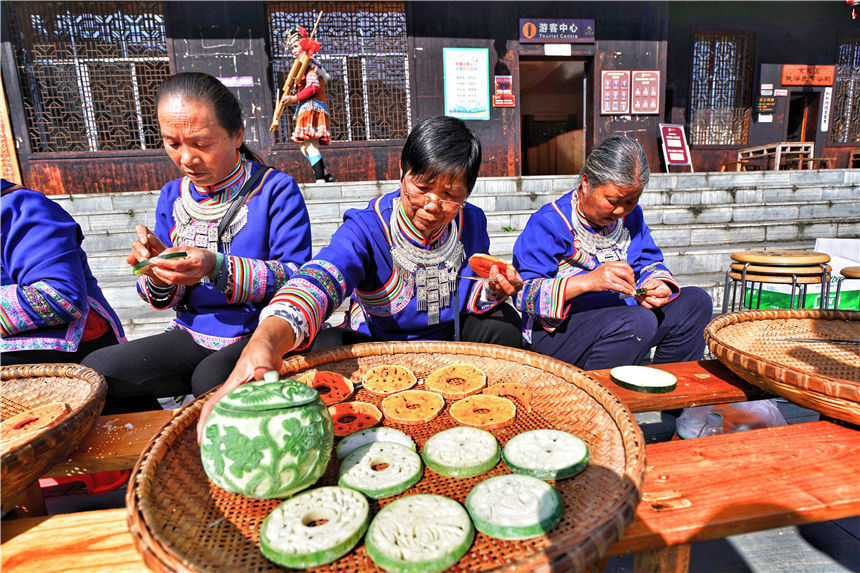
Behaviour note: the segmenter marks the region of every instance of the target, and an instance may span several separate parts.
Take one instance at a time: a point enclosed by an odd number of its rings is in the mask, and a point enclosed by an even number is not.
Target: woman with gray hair
[[[599,369],[641,362],[653,346],[657,346],[653,363],[700,360],[704,349],[703,331],[711,316],[712,304],[709,294],[697,287],[680,287],[663,261],[663,255],[651,237],[638,201],[649,180],[648,162],[641,145],[632,138],[612,136],[593,149],[582,168],[579,187],[533,213],[515,245],[513,262],[526,283],[516,299],[516,305],[523,315],[523,336],[533,350],[585,369]]]

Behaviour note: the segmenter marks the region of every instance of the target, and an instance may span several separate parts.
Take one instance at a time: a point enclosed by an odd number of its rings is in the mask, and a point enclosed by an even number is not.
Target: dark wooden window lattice
[[[315,38],[323,44],[316,57],[332,77],[326,85],[327,102],[331,115],[332,141],[393,140],[405,139],[411,127],[410,90],[405,11],[403,2],[266,2],[269,25],[269,41],[272,58],[272,81],[276,91],[282,87],[293,60],[289,47],[285,45],[286,31],[295,25],[304,26],[310,34],[319,11],[323,12]],[[294,107],[285,110],[275,135],[276,143],[288,142],[294,126],[292,115]]]
[[[161,144],[154,103],[158,86],[170,75],[161,2],[8,2],[6,6],[30,140],[33,152],[99,151],[159,148]]]
[[[754,37],[752,33],[700,32],[695,35],[692,62],[691,102],[691,145],[742,145],[747,143],[751,107],[752,77],[754,54]]]
[[[840,44],[838,62],[835,76],[831,117],[830,138],[833,143],[855,143],[860,142],[860,35],[844,39]]]

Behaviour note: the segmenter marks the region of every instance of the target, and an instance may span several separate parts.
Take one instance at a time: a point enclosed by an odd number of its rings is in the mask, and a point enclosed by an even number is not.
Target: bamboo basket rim
[[[561,377],[574,375],[588,388],[582,387],[607,413],[618,428],[625,455],[623,475],[619,476],[620,492],[613,504],[605,509],[606,518],[601,524],[575,539],[558,542],[515,563],[501,564],[492,571],[508,570],[530,571],[540,568],[569,567],[579,559],[593,563],[619,538],[633,517],[640,499],[645,470],[644,437],[631,412],[617,396],[583,371],[564,362],[528,351],[486,344],[459,342],[395,341],[365,343],[334,348],[285,359],[280,372],[289,374],[330,362],[389,354],[434,353],[447,353],[512,360],[524,365],[538,368]],[[157,571],[173,571],[194,572],[201,571],[156,535],[148,501],[142,494],[151,483],[155,471],[168,450],[167,437],[177,436],[196,423],[207,394],[183,408],[150,440],[134,467],[126,497],[127,522],[135,544],[148,566]],[[574,383],[565,378],[565,383]]]
[[[716,318],[707,325],[704,335],[711,352],[731,370],[749,382],[801,405],[847,421],[860,422],[860,406],[850,395],[856,395],[860,382],[811,371],[804,371],[778,361],[753,354],[720,337],[720,331],[730,325],[763,320],[796,319],[847,321],[856,322],[860,327],[860,311],[808,309],[771,309],[767,310],[751,310],[729,313]],[[844,389],[843,396],[839,393]]]
[[[746,310],[724,314],[712,320],[705,328],[705,336],[709,343],[728,348],[740,355],[756,363],[767,365],[779,370],[783,370],[794,376],[800,375],[838,383],[845,380],[822,374],[810,373],[800,373],[795,369],[775,361],[752,354],[720,339],[717,334],[722,329],[729,325],[760,320],[791,319],[815,319],[860,321],[860,311],[808,309],[768,309],[766,310]]]
[[[81,399],[73,403],[59,391],[55,393],[57,401],[65,401],[69,406],[69,413],[53,425],[35,434],[31,438],[12,448],[0,458],[3,469],[3,495],[4,505],[20,495],[29,483],[38,478],[48,469],[69,455],[92,428],[103,407],[107,394],[107,383],[102,375],[93,370],[77,364],[65,363],[8,365],[0,367],[0,379],[3,383],[40,378],[56,378],[75,379],[86,385],[87,391]]]

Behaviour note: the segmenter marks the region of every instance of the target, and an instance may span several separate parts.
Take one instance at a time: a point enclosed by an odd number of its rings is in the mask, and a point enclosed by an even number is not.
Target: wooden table
[[[799,161],[813,158],[814,154],[814,143],[810,142],[780,142],[764,145],[740,149],[737,154],[737,162],[747,163],[751,160],[762,159],[766,160],[766,167],[772,159],[773,170],[780,170],[783,158],[788,158]]]
[[[636,516],[619,541],[609,548],[607,555],[634,553],[635,572],[687,571],[691,543],[771,528],[860,515],[860,433],[828,422],[814,422],[703,438],[646,445],[646,478]],[[126,509],[116,509],[2,521],[2,567],[4,571],[58,571],[83,570],[99,573],[147,570],[126,525]],[[610,383],[607,370],[592,371],[588,374],[606,384],[635,411],[659,410],[691,405],[716,404],[762,397],[762,392],[738,379],[716,361],[704,361],[657,366],[679,377],[678,389],[668,394],[648,395],[624,390]]]

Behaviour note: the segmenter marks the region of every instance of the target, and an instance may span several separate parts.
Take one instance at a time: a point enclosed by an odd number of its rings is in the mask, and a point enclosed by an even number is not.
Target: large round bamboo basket
[[[489,383],[512,382],[526,386],[531,394],[529,408],[519,403],[515,424],[491,431],[503,446],[515,433],[534,428],[558,428],[584,438],[591,450],[590,467],[573,478],[552,482],[566,503],[563,521],[546,535],[526,541],[500,541],[479,533],[469,553],[451,569],[455,571],[582,571],[597,560],[620,535],[633,516],[639,500],[645,465],[643,436],[631,413],[616,396],[577,368],[537,354],[490,345],[441,342],[392,342],[363,344],[294,357],[284,362],[287,375],[294,376],[317,370],[335,371],[359,383],[367,369],[383,364],[399,364],[413,369],[421,384],[427,375],[441,366],[459,363],[473,364],[486,372]],[[280,569],[263,557],[257,544],[260,523],[280,501],[254,499],[225,492],[210,483],[203,472],[194,430],[202,404],[200,399],[184,408],[149,444],[134,469],[127,496],[129,527],[146,563],[156,571],[267,571]],[[501,462],[491,472],[469,478],[449,478],[426,469],[422,480],[398,497],[420,493],[442,494],[462,503],[473,486],[491,476],[510,472]],[[378,570],[361,544],[334,563],[314,570],[348,572]],[[411,434],[420,448],[431,434],[456,425],[448,414],[449,402],[438,417],[426,424],[406,426],[382,422]],[[336,484],[337,463],[334,459],[317,485]],[[355,399],[379,405],[380,399],[359,388]],[[395,498],[371,501],[372,514]]]
[[[19,495],[48,469],[68,456],[92,428],[104,405],[107,393],[107,386],[104,378],[93,370],[74,364],[33,364],[0,367],[0,415],[4,419],[52,402],[64,402],[70,407],[69,413],[55,424],[35,434],[28,440],[12,448],[1,457],[0,464],[2,475],[2,503],[4,512],[10,509]]]
[[[713,320],[705,329],[705,338],[712,353],[731,370],[746,380],[768,391],[782,396],[800,405],[830,416],[860,425],[860,312],[831,310],[796,310],[753,310],[726,314]]]

